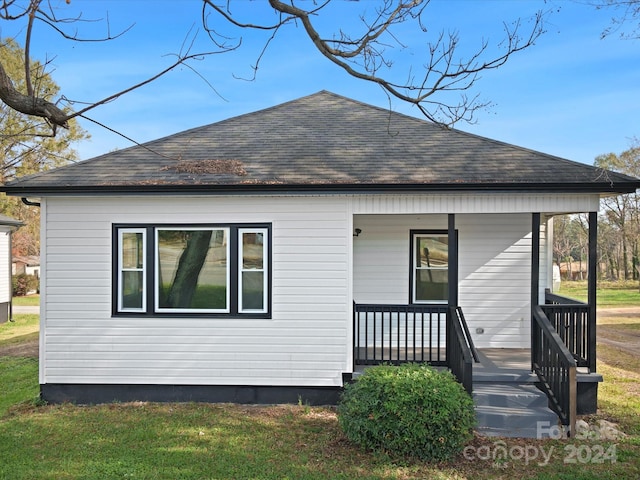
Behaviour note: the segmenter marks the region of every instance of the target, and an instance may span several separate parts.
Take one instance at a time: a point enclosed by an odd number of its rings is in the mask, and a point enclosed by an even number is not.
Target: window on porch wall
[[[448,237],[446,232],[413,232],[412,237],[412,256],[413,260],[412,277],[412,303],[444,303],[448,301]]]

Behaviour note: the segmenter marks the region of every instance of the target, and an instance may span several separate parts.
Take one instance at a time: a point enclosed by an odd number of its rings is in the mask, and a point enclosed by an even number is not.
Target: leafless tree
[[[602,38],[609,36],[617,32],[622,39],[640,39],[640,0],[592,0],[587,2],[599,9],[607,9],[614,13],[609,26],[604,29],[601,35]]]
[[[598,220],[598,235],[599,267],[606,267],[606,278],[614,280],[640,280],[640,193],[636,192],[630,194],[606,197],[601,202],[602,210]],[[566,261],[568,266],[570,261],[579,261],[587,256],[587,239],[588,231],[587,220],[584,215],[556,216],[554,222],[554,256],[558,262]],[[594,162],[596,167],[619,172],[636,177],[640,176],[640,142],[636,139],[634,146],[618,155],[613,153],[599,155]]]
[[[273,21],[267,25],[251,17],[253,9],[243,9],[244,18],[234,14],[237,3],[232,0],[201,0],[201,24],[211,40],[212,51],[192,52],[193,43],[187,42],[167,68],[125,89],[96,102],[82,104],[69,100],[69,92],[63,92],[59,98],[39,97],[30,82],[32,78],[30,52],[32,33],[35,28],[48,28],[72,42],[108,41],[126,33],[126,29],[100,38],[84,38],[78,34],[77,24],[86,20],[82,16],[64,17],[65,5],[57,6],[46,0],[0,0],[0,20],[24,23],[25,38],[22,45],[25,51],[24,72],[26,89],[20,92],[0,62],[0,99],[14,110],[44,119],[49,127],[49,135],[55,136],[58,127],[65,128],[72,117],[84,116],[91,110],[152,82],[179,66],[210,55],[229,52],[240,47],[243,33],[262,31],[268,34],[262,49],[256,53],[255,72],[274,38],[285,28],[302,26],[303,38],[312,43],[320,54],[353,77],[380,85],[388,95],[417,106],[428,119],[448,126],[460,120],[472,122],[476,112],[489,104],[468,93],[482,72],[500,67],[513,55],[531,46],[543,32],[543,13],[538,11],[522,35],[524,22],[520,19],[509,25],[504,23],[504,39],[494,46],[483,40],[473,53],[464,58],[459,55],[460,39],[457,33],[439,33],[429,40],[431,34],[427,29],[425,12],[430,0],[383,0],[364,2],[358,18],[342,18],[339,22],[330,9],[337,3],[330,0],[315,2],[268,0],[273,12]],[[397,34],[397,27],[402,24],[412,24],[425,36],[425,49],[420,55],[419,65],[412,65],[409,71],[401,72],[394,67],[394,58],[405,46]],[[343,25],[328,33],[319,27],[326,18]],[[238,30],[236,36],[229,36],[220,31],[226,27]],[[458,94],[453,100],[450,93]]]
[[[620,246],[622,254],[621,261],[624,279],[638,278],[640,248],[638,239],[640,235],[640,194],[638,192],[619,196],[606,198],[603,201],[604,211],[607,221],[619,231],[620,237]],[[637,177],[640,173],[640,146],[635,146],[618,155],[611,153],[597,156],[594,165]]]

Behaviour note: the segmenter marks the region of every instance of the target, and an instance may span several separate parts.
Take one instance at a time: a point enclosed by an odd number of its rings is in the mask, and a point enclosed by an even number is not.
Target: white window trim
[[[448,299],[432,300],[419,300],[416,298],[417,288],[417,272],[423,270],[428,270],[432,271],[441,270],[448,272],[450,266],[444,267],[422,267],[414,264],[411,272],[412,278],[412,286],[411,299],[413,304],[440,304],[447,303]],[[411,254],[415,263],[416,255],[416,249],[419,244],[418,239],[420,237],[439,236],[446,236],[446,234],[440,233],[435,233],[422,232],[420,233],[413,233],[412,244],[412,250]]]
[[[147,309],[147,286],[146,282],[147,276],[147,255],[146,228],[123,228],[119,229],[118,244],[118,292],[117,307],[119,312],[126,313],[146,313]],[[131,271],[142,271],[142,306],[139,308],[128,308],[123,306],[123,300],[124,272]],[[124,235],[129,233],[142,234],[142,268],[129,268],[125,269],[124,264]]]
[[[239,313],[266,313],[268,310],[268,277],[269,273],[268,268],[268,229],[264,228],[238,228],[238,309]],[[243,272],[263,272],[263,309],[246,309],[242,308],[243,303]],[[243,262],[244,252],[243,235],[246,233],[261,233],[263,237],[262,250],[262,269],[243,269]]]

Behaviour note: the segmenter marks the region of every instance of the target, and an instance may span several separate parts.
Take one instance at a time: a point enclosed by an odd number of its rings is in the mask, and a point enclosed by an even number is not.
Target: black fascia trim
[[[112,317],[127,318],[169,317],[176,318],[227,318],[272,319],[272,285],[273,281],[272,254],[272,241],[273,231],[271,222],[227,223],[173,223],[116,223],[112,224],[112,312]],[[155,312],[155,290],[155,229],[165,227],[212,227],[230,228],[231,260],[237,260],[238,251],[234,249],[233,239],[237,240],[237,230],[244,228],[255,228],[268,229],[268,249],[267,253],[268,277],[268,285],[267,312],[238,312],[238,305],[230,305],[229,313],[193,312]],[[146,229],[146,260],[148,267],[146,271],[147,279],[146,312],[122,312],[118,311],[119,280],[118,275],[118,241],[117,237],[118,229],[133,228]],[[230,279],[230,299],[238,299],[238,277],[232,273],[236,270],[232,268]],[[150,290],[154,295],[149,295]]]
[[[222,385],[168,385],[150,384],[146,385],[134,384],[40,384],[40,398],[51,404],[69,403],[78,404],[101,404],[119,402],[192,402],[215,403],[256,404],[268,405],[279,404],[297,404],[302,402],[306,405],[337,405],[344,387],[282,386]]]
[[[170,195],[224,195],[295,194],[380,193],[398,192],[413,193],[472,192],[506,192],[571,193],[634,193],[640,186],[640,181],[634,182],[582,183],[578,184],[564,183],[470,183],[400,184],[321,184],[237,185],[158,185],[85,186],[35,187],[0,187],[0,191],[4,191],[11,196],[35,196],[39,197],[54,196],[66,196],[149,195],[165,194]]]

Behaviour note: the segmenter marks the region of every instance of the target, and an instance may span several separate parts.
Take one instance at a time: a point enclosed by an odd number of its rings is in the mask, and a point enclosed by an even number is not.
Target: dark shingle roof
[[[84,193],[196,192],[201,193],[261,191],[275,191],[444,190],[540,190],[600,192],[628,192],[640,187],[640,180],[556,157],[455,130],[448,130],[432,123],[322,91],[312,95],[266,109],[179,133],[144,144],[102,155],[89,160],[15,181],[1,188],[14,195],[38,195]]]

